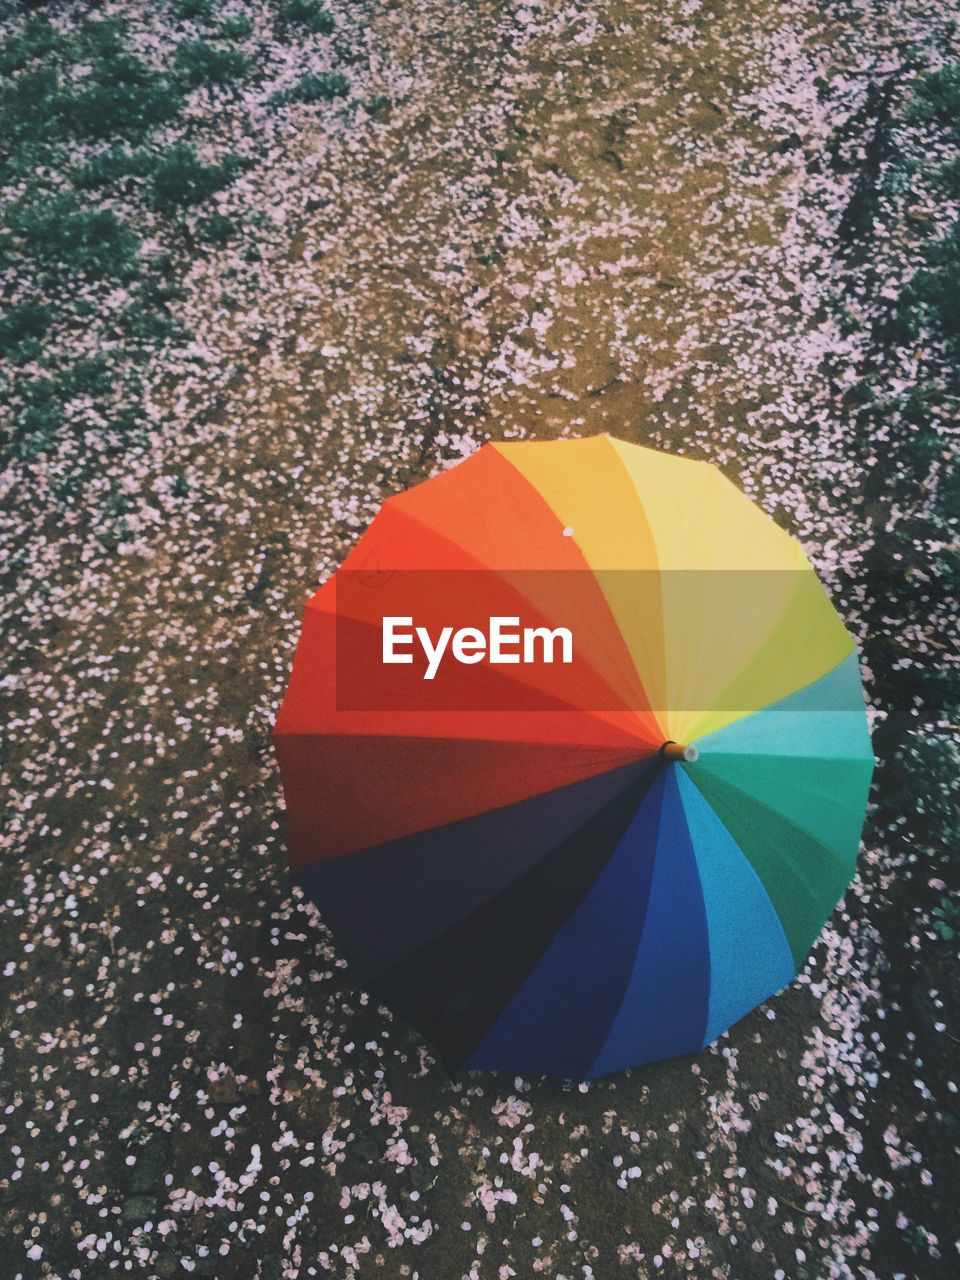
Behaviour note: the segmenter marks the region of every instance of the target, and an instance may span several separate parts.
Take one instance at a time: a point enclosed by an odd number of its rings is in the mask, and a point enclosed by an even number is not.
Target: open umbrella
[[[307,604],[289,686],[274,729],[286,798],[291,866],[304,892],[316,902],[357,978],[425,1033],[447,1065],[590,1078],[627,1066],[698,1051],[795,975],[854,872],[873,761],[855,647],[798,544],[713,467],[601,436],[579,440],[490,444],[448,471],[386,502],[343,566]]]

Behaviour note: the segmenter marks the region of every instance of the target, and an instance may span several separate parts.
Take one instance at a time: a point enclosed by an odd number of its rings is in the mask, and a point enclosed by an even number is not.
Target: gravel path
[[[598,432],[712,459],[798,536],[831,582],[854,583],[876,533],[859,500],[864,464],[823,363],[855,370],[865,339],[840,328],[834,303],[845,277],[837,237],[856,171],[824,159],[875,81],[902,67],[910,42],[935,44],[946,18],[936,4],[860,5],[591,2],[445,5],[412,0],[333,13],[363,41],[347,71],[357,107],[296,108],[268,122],[257,95],[194,105],[213,138],[240,140],[257,161],[221,202],[263,214],[257,262],[230,246],[191,257],[178,312],[193,338],[157,351],[145,371],[154,426],[144,447],[110,457],[66,499],[71,453],[7,469],[4,532],[20,570],[5,603],[13,666],[3,682],[10,715],[0,948],[7,999],[0,1040],[0,1275],[12,1276],[412,1277],[433,1280],[681,1275],[787,1280],[956,1275],[954,1071],[934,987],[905,1009],[882,923],[896,862],[884,827],[870,827],[861,876],[798,982],[698,1057],[582,1085],[475,1074],[450,1083],[411,1031],[349,987],[318,914],[291,892],[283,867],[283,810],[268,738],[307,594],[338,563],[385,496],[454,462],[488,439]],[[863,630],[868,609],[852,591],[846,611]],[[134,15],[149,46],[161,20]]]

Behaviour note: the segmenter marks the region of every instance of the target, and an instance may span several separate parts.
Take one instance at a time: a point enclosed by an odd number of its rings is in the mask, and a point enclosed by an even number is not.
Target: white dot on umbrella
[[[564,537],[572,537],[574,533],[574,529],[568,526],[564,528],[562,532]]]

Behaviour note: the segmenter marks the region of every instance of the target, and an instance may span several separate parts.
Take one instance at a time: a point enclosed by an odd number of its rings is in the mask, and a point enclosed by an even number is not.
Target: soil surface
[[[907,622],[887,615],[890,576],[878,546],[892,509],[866,482],[878,456],[840,396],[874,339],[837,318],[854,269],[842,234],[874,118],[864,111],[872,85],[915,73],[909,50],[947,47],[941,6],[711,0],[445,4],[408,0],[364,7],[361,52],[346,68],[358,107],[291,108],[279,123],[262,124],[262,97],[195,98],[197,129],[250,143],[256,161],[222,206],[263,214],[257,257],[231,247],[189,253],[177,312],[192,338],[156,351],[145,366],[153,427],[143,446],[103,458],[71,493],[72,452],[5,471],[9,666],[0,949],[5,1001],[0,1042],[0,1276],[7,1277],[408,1277],[426,1280],[691,1276],[793,1280],[957,1276],[957,952],[929,924],[941,890],[941,809],[921,786],[901,813],[897,779],[944,728],[892,675]],[[284,864],[282,797],[269,739],[307,595],[338,564],[385,497],[459,460],[486,440],[599,432],[712,461],[802,540],[866,649],[880,768],[858,876],[797,981],[699,1055],[584,1084],[473,1073],[451,1082],[413,1031],[351,986],[319,914],[293,891]],[[144,46],[163,38],[163,18],[116,6],[144,26]],[[932,654],[922,627],[909,652]]]

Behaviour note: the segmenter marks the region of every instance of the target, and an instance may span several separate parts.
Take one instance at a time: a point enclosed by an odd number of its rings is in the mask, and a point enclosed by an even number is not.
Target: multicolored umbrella
[[[286,797],[291,866],[329,925],[356,978],[423,1031],[448,1066],[542,1073],[580,1079],[699,1050],[794,977],[853,874],[873,764],[856,649],[800,547],[714,467],[600,436],[581,440],[491,444],[443,474],[387,501],[344,565],[308,602],[290,683],[274,731]],[[529,659],[497,665],[485,625],[497,618],[541,629]],[[423,642],[437,649],[443,628],[473,627],[454,662],[450,641],[430,680],[415,640],[421,622]],[[401,619],[404,663],[385,664],[384,618]],[[543,632],[571,632],[573,654],[546,662]]]

